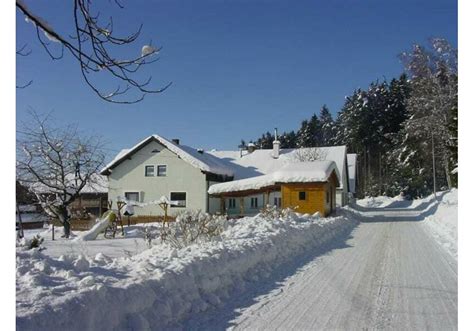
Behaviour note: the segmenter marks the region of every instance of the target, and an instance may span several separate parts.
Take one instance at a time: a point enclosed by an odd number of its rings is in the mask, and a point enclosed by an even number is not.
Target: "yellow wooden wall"
[[[326,207],[326,183],[316,183],[306,184],[300,183],[302,184],[282,184],[281,188],[282,196],[282,208],[295,208],[295,211],[302,213],[310,213],[312,214],[319,211],[321,215],[325,216],[330,212]],[[299,192],[306,192],[306,200],[299,200]]]
[[[282,208],[295,208],[295,211],[302,213],[308,213],[312,214],[318,211],[322,216],[326,216],[332,212],[335,208],[337,180],[335,173],[333,173],[328,182],[320,183],[305,183],[283,184],[281,186],[282,202]],[[306,200],[299,200],[299,192],[306,192]],[[331,193],[331,186],[332,188],[332,200],[331,197],[328,203],[326,193],[327,192]]]

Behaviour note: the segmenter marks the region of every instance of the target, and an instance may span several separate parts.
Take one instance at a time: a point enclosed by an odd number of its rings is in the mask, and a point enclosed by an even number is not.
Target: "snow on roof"
[[[27,212],[25,213],[32,212],[36,212],[37,210],[37,205],[32,204],[29,204],[25,205],[19,205],[18,208],[20,211],[21,212]]]
[[[108,184],[107,177],[99,174],[92,174],[91,178],[82,189],[80,193],[108,193]],[[55,190],[39,182],[37,182],[28,186],[35,192],[40,193],[54,193]],[[65,183],[68,189],[74,190],[75,184],[75,175],[71,173],[66,175],[66,179]],[[57,185],[61,187],[63,185]]]
[[[249,178],[272,173],[280,169],[289,163],[293,163],[300,160],[301,158],[317,156],[318,160],[334,161],[340,175],[339,188],[342,188],[346,181],[345,162],[346,150],[346,146],[331,146],[327,147],[306,148],[292,149],[281,149],[280,154],[278,158],[274,158],[272,149],[258,149],[250,153],[243,151],[240,158],[240,151],[209,151],[208,153],[213,155],[226,162],[233,171],[235,180]]]
[[[210,194],[214,194],[252,190],[256,190],[274,185],[278,183],[290,183],[313,182],[323,182],[327,181],[332,172],[335,171],[339,181],[340,179],[339,173],[334,161],[313,161],[309,162],[295,162],[287,164],[277,171],[264,175],[221,183],[210,186],[208,193]]]
[[[107,177],[99,174],[92,174],[90,182],[89,180],[81,191],[81,193],[108,193],[108,182]]]
[[[178,144],[156,134],[148,137],[129,149],[125,149],[118,153],[114,159],[101,170],[101,174],[103,174],[125,159],[130,154],[143,147],[147,143],[153,139],[157,141],[168,149],[193,166],[203,171],[219,175],[233,176],[233,171],[220,159],[209,153],[199,151],[189,146]]]
[[[347,154],[348,171],[349,187],[349,192],[355,193],[356,177],[356,166],[357,154]]]

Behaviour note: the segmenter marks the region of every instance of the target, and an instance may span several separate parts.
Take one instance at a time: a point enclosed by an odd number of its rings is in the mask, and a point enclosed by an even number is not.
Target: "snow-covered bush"
[[[30,239],[28,239],[24,237],[17,241],[17,246],[23,249],[28,250],[35,248],[40,248],[40,247],[44,240],[41,236],[37,234]]]
[[[198,242],[205,242],[217,237],[225,230],[227,223],[225,216],[215,215],[210,215],[199,210],[197,211],[185,211],[177,215],[175,222],[168,223],[168,225],[161,228],[161,234],[160,234],[162,241],[169,244],[173,247],[179,249]]]
[[[144,235],[144,239],[149,248],[151,248],[153,240],[158,238],[159,236],[159,234],[157,230],[149,226],[146,226],[143,235]]]
[[[276,221],[284,219],[293,219],[296,215],[293,209],[291,208],[285,208],[283,209],[278,207],[274,205],[267,205],[261,210],[259,215],[265,219],[270,221],[274,220]]]

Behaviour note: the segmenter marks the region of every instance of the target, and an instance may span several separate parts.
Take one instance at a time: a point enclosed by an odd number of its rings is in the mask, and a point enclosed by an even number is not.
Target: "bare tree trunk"
[[[370,150],[367,150],[367,174],[369,190],[372,188],[370,187],[372,182],[371,174],[370,161]]]
[[[368,175],[367,158],[367,149],[368,148],[364,147],[364,175],[364,194],[368,193],[367,192],[368,180]]]
[[[447,160],[445,156],[444,161],[444,165],[446,178],[448,186],[449,189],[453,188],[452,187],[451,173],[450,172],[448,160]]]
[[[65,238],[69,238],[70,234],[70,221],[68,212],[66,207],[65,207],[63,208],[62,208],[59,215],[61,223],[63,224],[64,230],[64,236]]]
[[[23,226],[22,221],[21,214],[18,203],[16,205],[18,216],[19,225],[18,230],[18,236],[19,238],[23,238],[24,236]]]
[[[434,198],[437,199],[436,194],[436,169],[435,158],[434,139],[434,135],[432,130],[431,135],[432,154],[433,180],[433,190]]]
[[[379,152],[379,195],[382,195],[382,159],[380,151]]]

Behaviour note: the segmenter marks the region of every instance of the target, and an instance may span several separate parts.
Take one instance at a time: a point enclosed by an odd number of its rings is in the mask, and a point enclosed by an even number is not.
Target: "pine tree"
[[[321,124],[317,115],[313,114],[309,120],[305,120],[303,121],[299,130],[297,134],[297,147],[316,147],[322,145],[322,135]]]
[[[295,148],[297,147],[296,143],[297,139],[297,137],[294,131],[293,130],[289,132],[285,132],[279,137],[280,145],[281,148]]]
[[[450,135],[450,139],[448,143],[448,149],[450,153],[449,161],[450,163],[450,169],[454,169],[450,173],[453,186],[456,187],[458,186],[458,178],[457,174],[458,162],[458,108],[455,104],[451,109],[450,113],[450,117],[449,121],[448,128]]]
[[[320,141],[321,146],[328,146],[332,145],[334,139],[335,131],[335,124],[331,114],[327,106],[323,105],[320,111],[319,120],[321,124],[321,143]]]
[[[398,139],[399,145],[394,151],[395,155],[391,159],[401,161],[396,166],[406,173],[414,181],[408,184],[408,190],[417,195],[425,195],[433,190],[432,186],[433,182],[432,149],[434,150],[437,189],[452,185],[452,169],[454,165],[449,158],[453,155],[450,151],[450,146],[457,137],[457,132],[449,130],[450,119],[456,117],[452,110],[457,109],[457,50],[453,49],[446,40],[437,38],[430,40],[430,46],[428,50],[420,45],[414,45],[411,52],[402,53],[401,57],[404,62],[406,71],[410,78],[410,95],[407,101],[407,119],[403,122],[402,137]],[[458,161],[455,155],[452,159]]]
[[[312,143],[312,139],[309,126],[308,120],[303,120],[301,124],[301,126],[297,133],[297,135],[296,144],[298,148],[305,147],[309,147]]]

